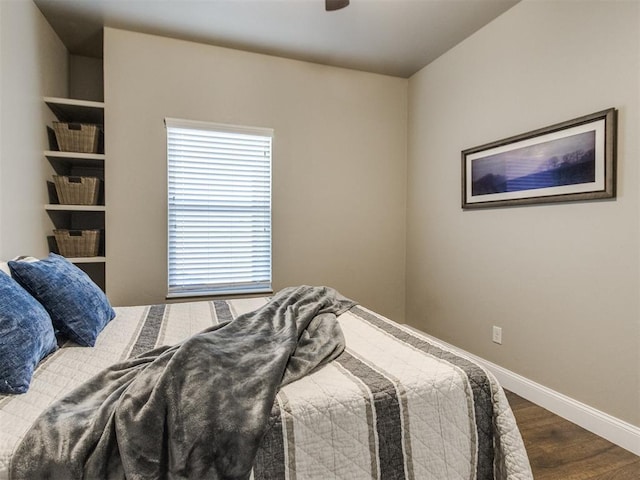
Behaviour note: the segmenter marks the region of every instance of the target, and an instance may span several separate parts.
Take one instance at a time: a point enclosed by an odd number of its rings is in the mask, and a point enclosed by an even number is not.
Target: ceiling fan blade
[[[341,9],[349,5],[349,0],[325,0],[325,7],[326,11],[333,11]]]

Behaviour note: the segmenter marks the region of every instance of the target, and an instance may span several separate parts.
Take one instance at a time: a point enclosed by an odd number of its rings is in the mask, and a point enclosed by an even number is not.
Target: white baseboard
[[[629,451],[640,457],[640,428],[619,419],[528,379],[507,369],[469,353],[429,335],[426,336],[475,361],[491,371],[504,388],[528,400]]]

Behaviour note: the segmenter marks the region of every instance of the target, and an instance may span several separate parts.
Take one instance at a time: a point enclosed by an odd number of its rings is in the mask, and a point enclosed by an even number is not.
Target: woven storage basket
[[[98,149],[98,136],[99,130],[97,125],[76,123],[57,122],[53,121],[53,127],[58,145],[60,151],[87,153],[96,153]]]
[[[62,256],[69,257],[92,257],[98,255],[100,236],[100,230],[78,230],[56,229],[54,233],[59,252]]]
[[[68,176],[64,176],[54,175],[53,177],[59,202],[60,204],[69,205],[96,205],[98,201],[99,189],[100,180],[96,177]]]

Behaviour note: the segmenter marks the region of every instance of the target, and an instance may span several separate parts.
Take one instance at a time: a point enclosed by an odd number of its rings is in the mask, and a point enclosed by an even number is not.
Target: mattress
[[[526,451],[502,388],[491,374],[476,363],[449,350],[438,342],[361,306],[355,306],[338,317],[346,342],[346,350],[337,359],[318,371],[284,387],[278,393],[271,412],[271,426],[263,440],[252,470],[252,479],[486,479],[532,479]],[[35,419],[51,404],[108,366],[159,346],[175,344],[204,329],[262,306],[267,298],[255,298],[115,308],[118,316],[102,331],[94,348],[80,347],[70,342],[48,357],[37,367],[28,393],[15,396],[0,396],[0,479],[7,479],[13,452]]]

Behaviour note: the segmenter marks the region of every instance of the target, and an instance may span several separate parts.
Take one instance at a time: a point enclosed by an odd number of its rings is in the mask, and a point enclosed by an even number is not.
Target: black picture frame
[[[605,110],[571,120],[462,151],[462,209],[471,209],[557,202],[582,201],[616,197],[616,154],[617,112],[615,108]]]

